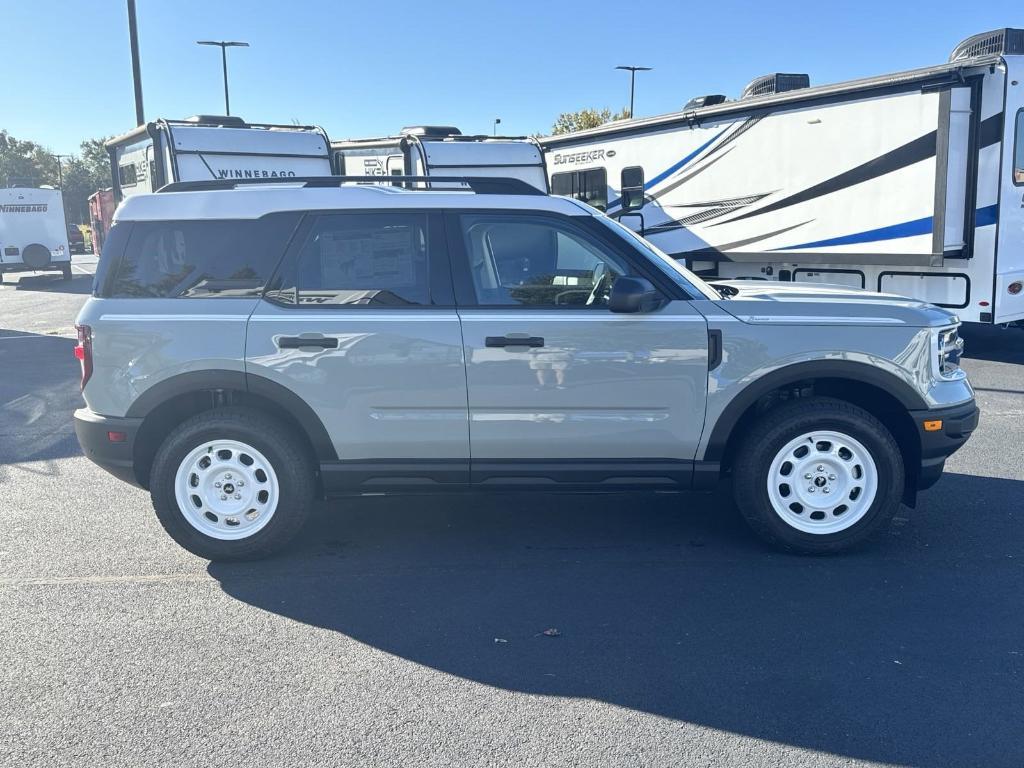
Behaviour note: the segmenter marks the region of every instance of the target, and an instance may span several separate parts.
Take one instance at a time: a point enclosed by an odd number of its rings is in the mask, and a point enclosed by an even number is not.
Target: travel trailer
[[[50,187],[37,188],[23,187],[0,188],[0,283],[5,272],[38,271],[60,271],[65,279],[72,278],[70,246],[61,190]]]
[[[303,177],[331,175],[330,141],[320,127],[247,123],[239,117],[200,115],[183,120],[157,119],[105,143],[110,155],[114,196],[117,202],[135,194],[154,191],[167,184],[182,181]]]
[[[942,65],[810,88],[808,75],[779,73],[755,79],[735,101],[716,95],[697,97],[678,113],[614,122],[586,131],[542,139],[553,193],[573,196],[607,212],[706,277],[837,283],[914,297],[954,310],[966,321],[1009,324],[1024,318],[1024,29],[1002,29],[965,39]]]
[[[463,176],[513,178],[521,180],[546,193],[548,185],[543,153],[535,139],[524,137],[496,137],[463,135],[458,128],[450,126],[418,126],[403,128],[398,136],[340,141],[331,144],[335,173],[351,176]],[[457,182],[434,182],[432,186],[458,186]]]

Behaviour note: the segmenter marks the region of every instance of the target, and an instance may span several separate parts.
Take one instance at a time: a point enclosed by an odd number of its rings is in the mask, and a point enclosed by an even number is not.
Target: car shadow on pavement
[[[962,325],[960,333],[965,343],[964,358],[1016,364],[1024,364],[1024,329],[975,324]]]
[[[17,291],[34,291],[86,295],[92,293],[93,275],[74,273],[71,280],[64,280],[60,274],[45,273],[41,274],[22,275],[15,285]]]
[[[324,506],[288,555],[259,563],[211,564],[208,569],[227,594],[254,607],[344,635],[419,665],[505,690],[529,694],[590,699],[741,735],[848,757],[912,765],[1020,764],[1024,627],[1020,612],[1006,607],[1020,604],[1024,547],[1009,501],[1024,497],[1024,482],[950,474],[912,510],[903,508],[884,535],[857,552],[819,559],[772,552],[753,539],[724,495],[665,496],[529,495],[357,499]]]
[[[81,454],[72,426],[72,414],[82,403],[80,393],[80,367],[73,354],[75,340],[66,337],[35,334],[0,328],[0,465],[52,460]]]

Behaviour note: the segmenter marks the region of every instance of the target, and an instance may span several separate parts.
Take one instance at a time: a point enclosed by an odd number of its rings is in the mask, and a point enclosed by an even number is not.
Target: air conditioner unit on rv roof
[[[955,47],[949,58],[950,62],[981,56],[998,54],[1003,55],[1024,55],[1024,29],[1004,28],[974,35],[964,40]]]
[[[773,94],[809,87],[810,83],[809,75],[793,73],[773,73],[753,79],[743,90],[740,99]]]

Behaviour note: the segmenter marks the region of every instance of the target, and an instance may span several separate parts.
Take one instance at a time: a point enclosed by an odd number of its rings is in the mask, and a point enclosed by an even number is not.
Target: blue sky
[[[495,116],[506,134],[546,133],[559,112],[590,106],[620,108],[628,103],[628,74],[614,69],[619,63],[652,66],[655,71],[638,75],[636,115],[675,111],[692,95],[723,92],[733,98],[752,77],[772,71],[809,72],[813,85],[943,62],[960,38],[1000,26],[1024,26],[1024,4],[1019,0],[908,2],[730,2],[593,2],[519,1],[346,2],[342,0],[138,0],[143,85],[147,119],[223,112],[219,49],[195,46],[196,39],[246,39],[253,47],[229,51],[232,112],[252,121],[319,123],[335,138],[388,134],[415,123],[454,124],[466,132],[489,132]],[[134,109],[124,0],[0,0],[4,73],[0,90],[0,127],[19,137],[39,141],[56,152],[76,151],[81,139],[120,133],[134,126]]]

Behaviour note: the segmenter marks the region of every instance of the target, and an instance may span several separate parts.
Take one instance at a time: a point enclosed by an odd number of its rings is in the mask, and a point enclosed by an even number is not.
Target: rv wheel
[[[39,244],[31,244],[23,249],[22,254],[23,264],[36,270],[43,269],[49,265],[50,261],[50,253],[47,248]]]

